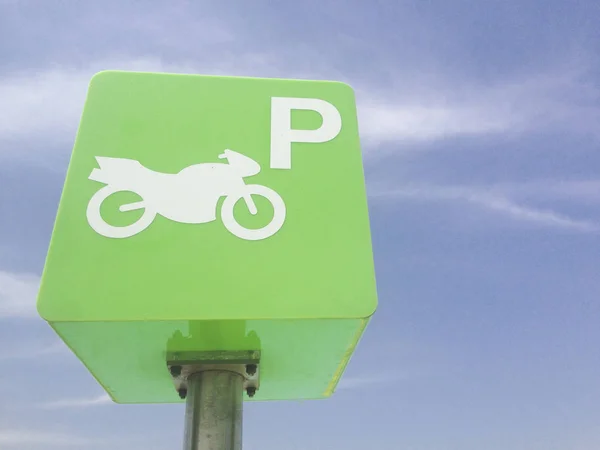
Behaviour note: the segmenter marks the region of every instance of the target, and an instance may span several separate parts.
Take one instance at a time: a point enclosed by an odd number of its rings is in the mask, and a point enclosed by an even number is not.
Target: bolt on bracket
[[[188,387],[187,380],[192,374],[204,371],[227,371],[236,373],[240,375],[244,378],[243,386],[249,397],[253,397],[260,386],[260,351],[254,350],[246,351],[214,351],[192,352],[171,352],[167,354],[167,368],[170,374],[177,392],[182,399],[186,398]]]

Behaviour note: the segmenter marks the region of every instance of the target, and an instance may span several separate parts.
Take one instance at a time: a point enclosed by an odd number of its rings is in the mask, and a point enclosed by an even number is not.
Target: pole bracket
[[[173,381],[175,388],[181,399],[185,399],[188,391],[188,378],[193,374],[205,371],[227,371],[239,374],[244,378],[243,387],[249,397],[253,397],[260,386],[260,350],[247,350],[245,351],[199,351],[171,352],[167,354],[167,368]]]

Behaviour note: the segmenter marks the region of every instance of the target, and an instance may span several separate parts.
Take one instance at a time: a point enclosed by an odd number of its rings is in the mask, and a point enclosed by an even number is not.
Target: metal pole
[[[242,450],[242,444],[243,383],[245,378],[236,372],[208,370],[192,374],[188,378],[185,420],[184,450]]]

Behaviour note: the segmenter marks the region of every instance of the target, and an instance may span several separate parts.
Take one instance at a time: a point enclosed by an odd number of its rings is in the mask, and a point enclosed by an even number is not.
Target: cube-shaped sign
[[[179,401],[165,367],[166,353],[176,351],[261,350],[261,383],[256,400],[318,398],[331,395],[377,303],[373,259],[354,94],[349,85],[335,82],[107,71],[94,75],[90,84],[57,215],[38,298],[38,310],[118,403],[158,403]]]

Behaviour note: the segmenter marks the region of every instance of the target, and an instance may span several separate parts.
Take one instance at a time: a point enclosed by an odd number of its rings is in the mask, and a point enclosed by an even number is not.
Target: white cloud
[[[402,374],[389,373],[391,374],[382,374],[353,377],[343,377],[338,384],[337,390],[347,390],[356,389],[385,384],[392,384],[407,378]]]
[[[0,429],[0,448],[21,449],[33,445],[38,445],[42,448],[59,446],[63,447],[67,446],[80,447],[92,444],[91,440],[77,435],[61,433],[36,431],[31,429],[13,430],[6,430]]]
[[[48,356],[56,357],[58,355],[71,355],[71,353],[66,345],[62,341],[58,340],[51,344],[35,342],[28,343],[17,347],[3,348],[0,351],[0,361],[6,360],[40,358]]]
[[[43,403],[38,406],[44,409],[57,409],[80,408],[90,407],[104,405],[112,404],[113,402],[110,397],[106,393],[96,397],[88,398],[74,398],[64,399]]]
[[[0,156],[27,157],[19,154],[20,145],[13,145],[22,140],[33,139],[39,143],[39,151],[45,151],[47,147],[71,144],[74,140],[82,111],[89,82],[94,74],[103,70],[124,70],[131,71],[213,75],[282,76],[283,72],[273,66],[268,56],[250,53],[243,56],[229,55],[217,62],[207,63],[202,67],[190,62],[171,64],[156,58],[121,59],[98,61],[85,67],[64,67],[52,68],[34,73],[27,72],[10,74],[0,79],[0,96],[3,106],[0,110],[0,142],[6,141],[0,148]]]
[[[12,142],[31,137],[40,139],[40,145],[55,145],[73,141],[79,122],[89,82],[93,74],[106,68],[145,71],[164,71],[167,69],[157,60],[140,60],[138,61],[94,64],[86,68],[58,68],[31,74],[16,74],[0,79],[0,97],[3,101],[3,106],[0,110],[0,138]],[[5,145],[0,148],[0,157],[3,152],[19,157],[17,148]],[[169,67],[168,71],[187,72],[185,67]]]
[[[467,186],[446,186],[424,185],[414,185],[376,191],[369,193],[374,197],[387,197],[428,200],[462,201],[489,211],[506,216],[517,221],[530,223],[548,227],[567,229],[582,232],[595,232],[600,231],[600,224],[588,220],[576,219],[549,209],[542,209],[517,203],[499,192],[497,188],[487,188]]]
[[[0,319],[5,318],[27,318],[38,317],[35,304],[40,280],[38,276],[30,274],[18,274],[4,271],[0,271]]]
[[[365,93],[364,102],[361,106],[361,127],[364,137],[377,142],[430,141],[449,137],[501,133],[515,134],[541,128],[556,127],[580,133],[598,133],[597,124],[600,119],[600,109],[593,102],[600,97],[600,91],[585,81],[586,69],[580,65],[571,65],[568,69],[558,68],[486,84],[447,79],[434,81],[430,86],[427,81],[403,80],[399,75],[398,88],[391,89],[384,94],[385,100],[376,100],[375,96]]]
[[[485,85],[478,83],[445,79],[431,81],[398,72],[396,84],[383,90],[362,81],[344,80],[355,86],[357,93],[361,133],[366,143],[431,141],[456,136],[522,132],[541,127],[556,127],[584,133],[597,133],[596,123],[600,118],[600,111],[592,102],[599,97],[598,90],[584,82],[585,69],[579,65],[570,65],[568,69],[557,68]],[[200,67],[196,63],[167,64],[157,58],[145,58],[128,60],[100,61],[85,67],[61,67],[35,73],[12,74],[0,79],[0,97],[3,101],[3,107],[0,111],[0,139],[9,143],[0,147],[0,156],[19,156],[19,146],[9,144],[34,137],[43,146],[72,143],[78,124],[90,78],[96,72],[107,69],[185,73],[248,75],[323,79],[331,70],[324,68],[322,73],[304,74],[291,74],[275,63],[276,59],[269,55],[253,54],[243,55],[227,54],[220,59]]]
[[[534,199],[548,199],[567,200],[572,202],[596,204],[600,202],[600,180],[594,179],[583,179],[581,180],[540,180],[521,182],[498,183],[487,188],[490,191],[523,198]]]

